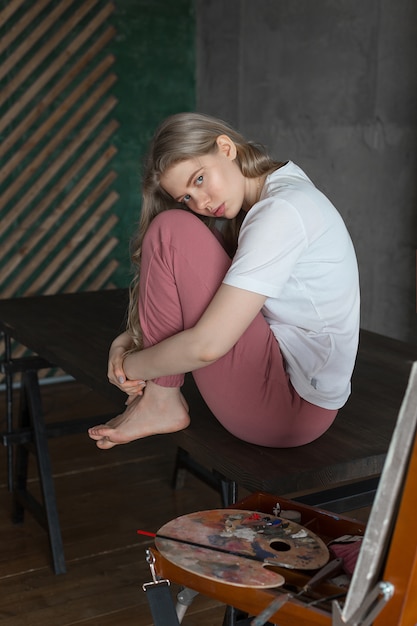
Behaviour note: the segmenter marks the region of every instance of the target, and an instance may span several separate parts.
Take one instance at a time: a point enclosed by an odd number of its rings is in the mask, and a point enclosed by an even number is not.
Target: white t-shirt
[[[356,256],[350,236],[340,215],[332,204],[314,185],[301,169],[291,161],[267,177],[260,199],[248,212],[241,227],[236,254],[223,282],[230,285],[268,296],[262,311],[280,346],[292,384],[300,396],[315,405],[330,409],[337,409],[344,405],[350,393],[350,381],[357,352],[359,328],[359,282]]]

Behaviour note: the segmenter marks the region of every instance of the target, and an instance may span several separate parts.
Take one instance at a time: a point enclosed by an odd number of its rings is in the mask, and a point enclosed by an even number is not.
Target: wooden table
[[[294,498],[302,502],[337,512],[343,512],[369,505],[373,499],[407,383],[413,361],[417,360],[417,347],[377,334],[362,330],[359,351],[352,382],[352,394],[329,430],[317,440],[299,448],[276,449],[248,444],[233,437],[215,420],[207,407],[200,399],[198,390],[191,384],[185,393],[190,406],[191,426],[185,430],[172,435],[180,451],[179,470],[183,466],[200,473],[199,464],[213,469],[223,490],[223,501],[226,506],[237,501],[237,485],[242,485],[250,492],[265,492]]]
[[[5,346],[5,359],[1,366],[6,378],[6,400],[7,430],[2,435],[2,443],[7,446],[9,487],[13,494],[13,507],[12,518],[15,523],[22,523],[25,509],[31,512],[48,533],[54,570],[57,574],[66,572],[66,567],[47,440],[52,437],[87,431],[88,427],[109,419],[114,415],[98,416],[94,418],[75,418],[69,422],[45,425],[38,379],[38,370],[50,366],[59,367],[79,381],[109,399],[113,406],[119,404],[122,411],[125,397],[119,390],[108,382],[106,372],[109,345],[114,337],[123,329],[128,297],[127,290],[104,291],[0,300],[0,330],[4,332]],[[31,451],[36,455],[42,494],[42,502],[34,498],[28,488],[28,456]],[[17,372],[22,372],[22,389],[18,418],[13,416],[12,395],[13,376]],[[11,359],[11,342],[13,338],[40,356]]]
[[[330,430],[317,441],[297,449],[270,449],[241,442],[222,428],[202,401],[191,376],[187,376],[184,391],[190,406],[191,427],[171,436],[179,449],[198,465],[197,472],[201,465],[235,485],[240,484],[250,491],[260,491],[284,495],[311,491],[315,498],[313,503],[323,505],[340,497],[331,493],[317,499],[316,494],[331,491],[336,482],[355,483],[362,481],[366,490],[366,481],[373,481],[381,472],[408,378],[412,362],[417,359],[417,347],[362,330],[360,350],[353,379],[353,394]],[[96,392],[123,406],[124,395],[107,382],[108,348],[113,338],[123,329],[127,300],[127,290],[104,291],[0,300],[0,329],[5,333],[6,343],[12,337]],[[55,572],[65,572],[65,563],[47,445],[48,431],[43,421],[37,378],[38,363],[29,361],[15,362],[7,356],[3,368],[10,383],[14,370],[23,369],[23,407],[18,428],[11,425],[2,437],[3,444],[16,447],[16,473],[13,489],[16,506],[15,517],[22,516],[24,508],[29,508],[48,529]],[[35,444],[46,498],[44,510],[32,502],[26,488],[25,468],[27,443],[31,441]],[[81,425],[74,420],[74,430]]]

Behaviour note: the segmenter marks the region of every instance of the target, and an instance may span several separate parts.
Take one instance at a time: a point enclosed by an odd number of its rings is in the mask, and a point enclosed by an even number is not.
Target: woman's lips
[[[223,216],[225,211],[225,206],[223,202],[213,213],[213,215],[217,218],[219,218]]]

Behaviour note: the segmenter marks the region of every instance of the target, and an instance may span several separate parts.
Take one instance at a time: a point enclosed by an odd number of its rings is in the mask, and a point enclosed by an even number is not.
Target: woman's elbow
[[[210,342],[209,344],[203,345],[200,348],[198,352],[198,357],[201,362],[205,365],[211,364],[215,362],[221,358],[230,350],[232,346],[216,345],[216,342]]]

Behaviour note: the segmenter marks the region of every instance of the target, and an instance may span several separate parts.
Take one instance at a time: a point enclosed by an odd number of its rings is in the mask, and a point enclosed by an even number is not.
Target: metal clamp
[[[394,587],[393,583],[381,581],[371,590],[365,600],[348,621],[344,619],[339,605],[335,600],[333,603],[332,622],[332,626],[371,626],[374,620],[394,594]]]
[[[166,579],[162,579],[158,578],[155,568],[155,558],[150,549],[146,549],[146,559],[150,567],[152,578],[152,582],[141,585],[146,594],[153,620],[154,626],[181,626],[174,605],[170,587],[170,581]]]
[[[150,549],[146,549],[146,560],[149,565],[151,573],[152,578],[152,582],[142,584],[143,591],[146,591],[150,587],[157,585],[162,585],[170,586],[170,581],[167,579],[162,579],[157,576],[155,568],[155,558],[153,554]]]

